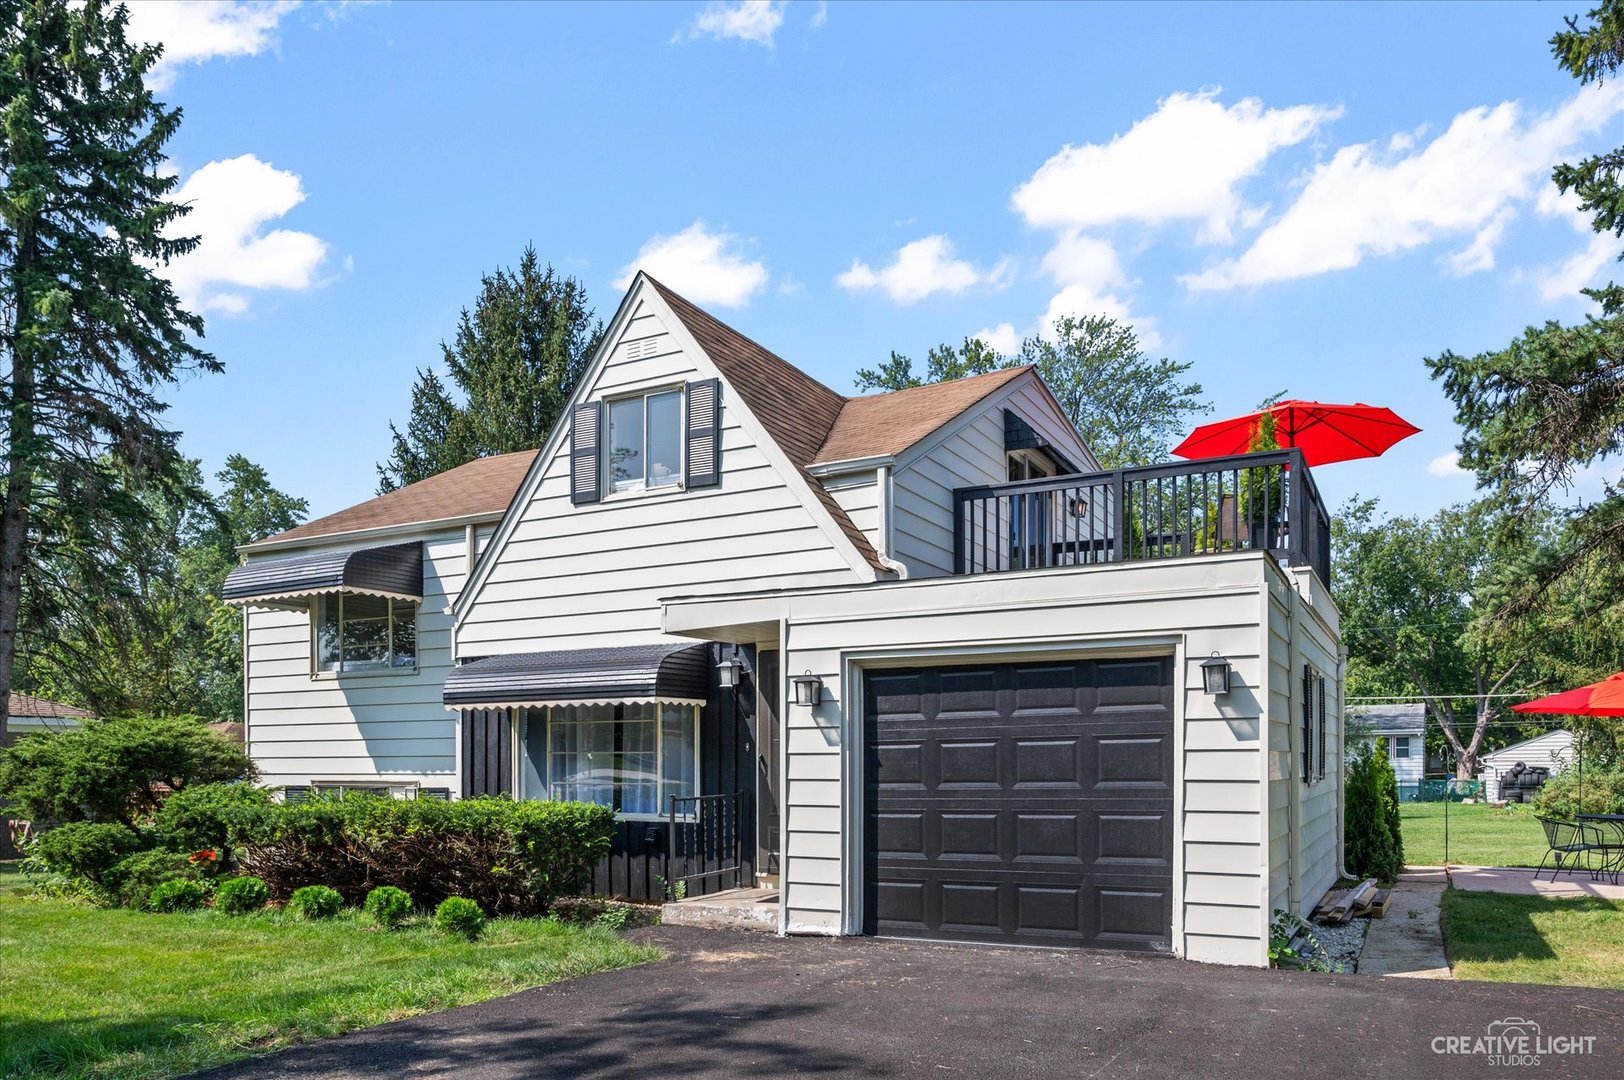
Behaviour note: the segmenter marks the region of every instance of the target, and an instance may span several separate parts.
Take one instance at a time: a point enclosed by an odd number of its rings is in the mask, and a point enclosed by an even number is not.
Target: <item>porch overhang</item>
[[[509,654],[483,658],[456,667],[447,675],[443,695],[444,705],[455,710],[572,705],[649,703],[700,705],[707,704],[711,676],[709,650],[704,644],[666,644]]]
[[[339,549],[249,562],[229,572],[220,595],[227,604],[301,608],[319,594],[340,592],[417,602],[422,600],[424,573],[423,545],[419,542],[374,547]]]

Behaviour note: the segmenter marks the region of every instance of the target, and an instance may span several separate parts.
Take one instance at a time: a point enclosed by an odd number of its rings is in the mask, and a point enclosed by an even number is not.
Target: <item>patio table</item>
[[[1610,874],[1615,885],[1624,869],[1624,814],[1580,814],[1574,816],[1577,821],[1595,824],[1605,841],[1599,848],[1603,855],[1603,861],[1599,872]]]

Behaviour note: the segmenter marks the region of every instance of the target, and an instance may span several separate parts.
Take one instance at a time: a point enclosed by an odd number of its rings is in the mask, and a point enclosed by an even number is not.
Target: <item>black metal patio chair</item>
[[[1585,819],[1584,826],[1595,831],[1597,839],[1594,849],[1599,861],[1593,872],[1593,877],[1608,876],[1614,885],[1618,884],[1624,869],[1624,821],[1615,816],[1599,816]]]
[[[1587,871],[1592,870],[1591,857],[1606,846],[1599,831],[1592,826],[1540,816],[1539,820],[1546,834],[1548,850],[1535,874],[1535,881],[1550,863],[1553,883],[1564,868],[1571,873],[1576,864],[1582,864]]]

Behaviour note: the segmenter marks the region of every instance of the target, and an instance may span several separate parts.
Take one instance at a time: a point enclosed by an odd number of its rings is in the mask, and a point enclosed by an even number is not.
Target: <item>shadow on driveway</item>
[[[850,939],[780,939],[765,935],[672,927],[637,932],[669,953],[661,962],[582,978],[297,1048],[203,1074],[211,1078],[448,1075],[473,1078],[654,1076],[688,1078],[789,1075],[1033,1077],[1361,1077],[1469,1077],[1505,1073],[1480,1056],[1434,1052],[1436,1036],[1483,1036],[1489,1025],[1513,1016],[1540,1024],[1549,1034],[1596,1035],[1592,1054],[1545,1055],[1539,1077],[1617,1076],[1624,1028],[1624,993],[1571,988],[1421,982],[1213,967],[1158,957]]]

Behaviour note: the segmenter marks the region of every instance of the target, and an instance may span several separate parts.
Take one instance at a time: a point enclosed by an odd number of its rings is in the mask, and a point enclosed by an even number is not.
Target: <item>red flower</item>
[[[213,849],[205,849],[189,855],[189,862],[193,864],[205,861],[218,861],[218,853]]]

